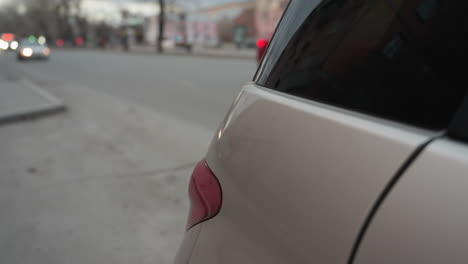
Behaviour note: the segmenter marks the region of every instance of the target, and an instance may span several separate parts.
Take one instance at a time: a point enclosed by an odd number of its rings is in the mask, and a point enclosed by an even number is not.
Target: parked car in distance
[[[175,264],[262,263],[276,264],[345,263],[363,264],[388,263],[467,263],[468,183],[468,89],[464,66],[468,60],[468,15],[468,0],[374,0],[292,0],[267,48],[252,82],[248,80],[219,128],[205,157],[194,169],[189,186],[190,208],[185,238],[175,260]]]
[[[18,49],[17,50],[17,59],[21,61],[35,59],[49,60],[51,51],[47,44],[41,44],[36,41],[31,41],[27,39],[21,41]]]

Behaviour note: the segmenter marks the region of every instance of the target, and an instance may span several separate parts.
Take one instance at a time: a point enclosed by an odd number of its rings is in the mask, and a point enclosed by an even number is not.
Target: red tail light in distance
[[[256,46],[259,48],[265,48],[267,45],[267,41],[263,39],[258,39],[256,42]]]

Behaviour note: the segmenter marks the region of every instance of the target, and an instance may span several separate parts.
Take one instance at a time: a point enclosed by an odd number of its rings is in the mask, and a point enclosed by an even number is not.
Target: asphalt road
[[[93,263],[110,264],[146,263],[171,264],[183,237],[188,208],[187,187],[192,168],[204,155],[215,130],[244,82],[250,80],[256,67],[254,62],[244,60],[169,56],[148,56],[90,51],[53,51],[53,56],[49,62],[37,61],[18,63],[12,53],[0,55],[0,76],[13,81],[26,79],[62,99],[69,108],[67,112],[42,118],[0,126],[0,263],[71,264]]]
[[[38,62],[14,63],[6,66],[15,71],[24,72],[30,78],[40,77],[48,81],[61,81],[83,85],[136,103],[148,106],[156,110],[190,122],[200,124],[212,130],[215,129],[244,83],[251,80],[256,68],[255,62],[243,59],[230,59],[199,57],[175,56],[155,56],[135,55],[119,53],[92,51],[67,51],[59,50],[54,51],[49,62],[45,63]],[[2,63],[7,63],[14,60],[9,54]]]

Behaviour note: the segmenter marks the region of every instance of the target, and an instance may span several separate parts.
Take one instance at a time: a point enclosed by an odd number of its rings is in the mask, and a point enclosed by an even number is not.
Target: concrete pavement
[[[174,47],[166,47],[163,54],[157,54],[155,46],[145,45],[133,45],[129,51],[124,51],[121,46],[109,47],[105,49],[101,49],[96,47],[90,47],[89,50],[110,51],[122,53],[132,54],[151,55],[176,55],[185,56],[206,57],[210,57],[224,59],[244,59],[254,61],[256,60],[257,52],[256,48],[249,48],[237,49],[233,44],[227,44],[222,47],[218,48],[198,46],[193,47],[190,53],[186,50],[182,48]],[[68,47],[64,49],[72,50],[77,48]],[[86,51],[88,49],[82,49],[78,48],[78,50]]]
[[[200,46],[195,46],[189,54],[187,51],[181,48],[165,48],[165,54],[197,56],[213,57],[222,58],[232,58],[254,60],[256,59],[256,49],[238,49],[232,45],[226,45],[221,48],[208,48]],[[136,46],[132,47],[131,52],[139,53],[144,54],[155,54],[155,47],[146,45],[147,46]]]
[[[61,100],[29,81],[24,79],[13,80],[0,75],[0,124],[3,124],[29,118],[34,118],[65,110],[65,106]]]
[[[57,115],[35,122],[24,122],[0,128],[0,213],[0,263],[70,264],[95,263],[109,264],[150,263],[171,264],[183,236],[188,207],[187,190],[189,176],[195,163],[202,158],[211,137],[211,132],[114,97],[78,85],[64,85],[54,88],[72,109],[64,115]]]

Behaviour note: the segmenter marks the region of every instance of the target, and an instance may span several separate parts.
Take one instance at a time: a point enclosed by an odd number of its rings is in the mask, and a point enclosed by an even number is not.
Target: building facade
[[[257,35],[258,38],[269,40],[272,36],[276,27],[290,0],[256,0],[255,25],[256,25]]]

